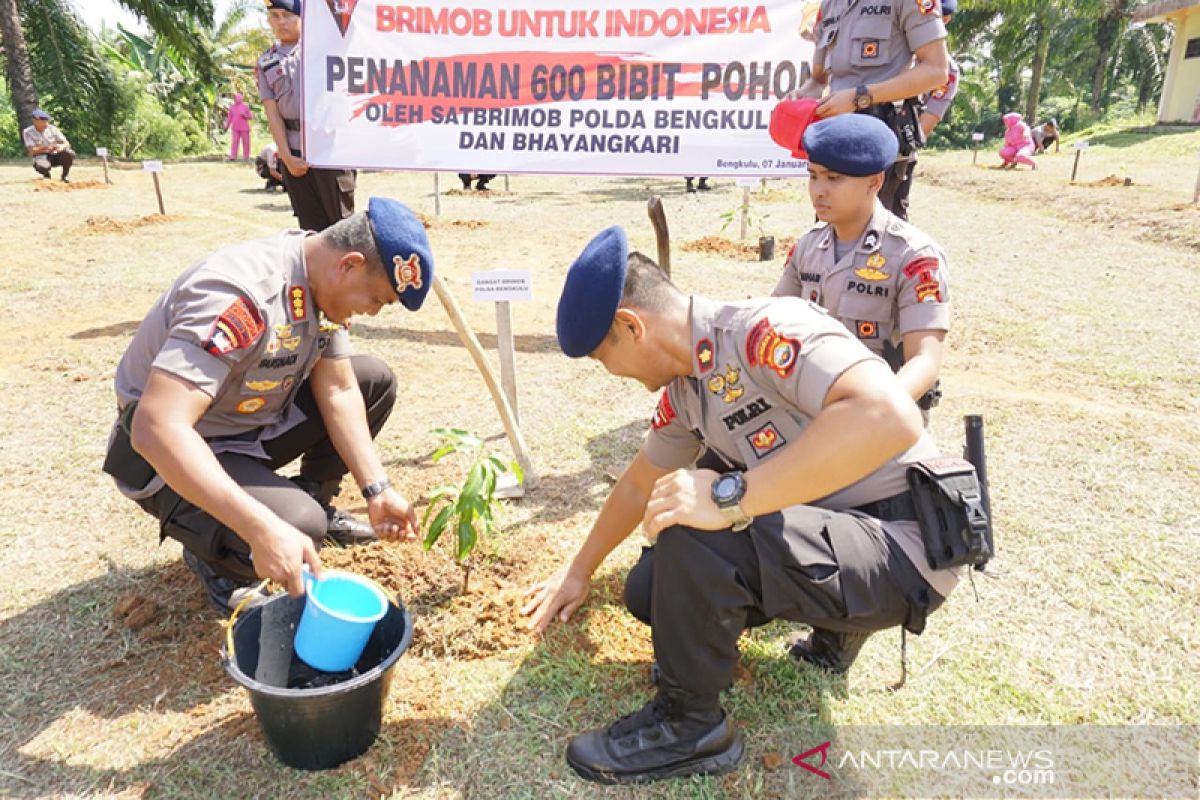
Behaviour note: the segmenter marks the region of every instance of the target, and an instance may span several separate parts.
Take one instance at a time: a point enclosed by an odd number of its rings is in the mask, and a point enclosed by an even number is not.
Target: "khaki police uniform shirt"
[[[705,445],[730,463],[750,469],[775,455],[800,436],[822,409],[828,391],[848,368],[875,357],[820,308],[795,298],[758,299],[722,305],[693,296],[691,310],[693,373],[672,381],[663,392],[642,452],[659,468],[673,470],[693,464]],[[927,432],[910,450],[892,459],[861,480],[809,505],[841,512],[907,491],[906,465],[938,454]],[[930,569],[916,522],[878,522],[940,595],[948,596],[958,580],[956,571]]]
[[[301,118],[300,50],[299,43],[286,45],[277,42],[256,61],[256,77],[259,94],[263,101],[274,100],[282,118],[298,123]],[[288,146],[295,151],[300,153],[302,145],[301,131],[288,128],[287,133]]]
[[[286,231],[268,238],[223,248],[186,270],[150,309],[117,367],[115,386],[120,409],[140,397],[154,368],[190,381],[213,400],[195,427],[215,453],[230,452],[266,459],[261,442],[276,437],[304,421],[305,414],[293,404],[294,397],[318,359],[347,357],[350,353],[347,329],[324,321],[313,303],[302,246],[306,232]],[[158,476],[144,489],[136,492],[118,482],[122,492],[135,499],[151,495],[164,485]]]
[[[51,146],[64,145],[69,146],[69,140],[54,126],[48,123],[43,131],[38,131],[36,127],[32,125],[25,128],[22,134],[23,142],[26,147]],[[47,154],[40,154],[44,157]]]
[[[819,20],[814,32],[817,49],[814,58],[821,58],[828,73],[831,91],[853,88],[860,84],[877,83],[894,77],[909,68],[916,50],[947,35],[941,16],[940,0],[822,0]]]
[[[950,294],[947,261],[943,251],[932,239],[876,202],[875,212],[855,247],[838,261],[835,252],[835,231],[833,225],[823,222],[804,235],[791,250],[773,295],[802,297],[826,309],[873,352],[882,356],[886,342],[898,347],[905,333],[922,330],[950,330]]]
[[[954,59],[950,57],[948,68],[948,78],[947,83],[930,92],[925,96],[923,111],[936,116],[939,120],[943,119],[959,90],[960,67]]]

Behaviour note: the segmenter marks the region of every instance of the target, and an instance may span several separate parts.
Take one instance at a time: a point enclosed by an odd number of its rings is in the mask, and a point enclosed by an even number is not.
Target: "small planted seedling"
[[[498,454],[487,449],[483,440],[465,430],[453,428],[438,428],[431,431],[445,442],[431,455],[434,463],[451,454],[463,454],[470,464],[462,484],[447,484],[433,489],[422,523],[426,530],[423,547],[429,551],[446,529],[453,530],[457,539],[454,550],[456,562],[463,571],[462,593],[467,594],[469,587],[470,565],[468,560],[481,535],[489,535],[495,528],[495,509],[499,502],[496,491],[498,477],[512,470],[518,482],[523,481],[522,469],[515,461],[507,461]]]

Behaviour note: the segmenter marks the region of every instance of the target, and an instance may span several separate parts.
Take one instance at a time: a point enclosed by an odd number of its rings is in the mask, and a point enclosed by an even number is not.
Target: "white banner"
[[[570,174],[787,176],[806,174],[806,164],[773,143],[768,134],[769,116],[778,99],[801,84],[810,72],[813,46],[800,32],[811,30],[819,0],[769,0],[757,5],[701,5],[689,0],[614,0],[597,6],[594,0],[524,0],[516,7],[505,0],[474,0],[468,6],[440,0],[409,6],[377,0],[310,0],[303,5],[304,138],[306,159],[316,166],[434,170],[479,173],[566,173]]]

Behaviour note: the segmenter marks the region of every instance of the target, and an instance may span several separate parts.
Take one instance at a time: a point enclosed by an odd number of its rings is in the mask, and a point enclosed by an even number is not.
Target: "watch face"
[[[738,483],[738,476],[735,474],[723,474],[716,482],[713,486],[713,495],[716,502],[721,503],[727,502],[734,498],[736,494]]]

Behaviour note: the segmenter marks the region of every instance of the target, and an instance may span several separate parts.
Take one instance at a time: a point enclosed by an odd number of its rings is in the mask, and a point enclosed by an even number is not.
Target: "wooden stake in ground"
[[[532,490],[541,481],[534,468],[529,451],[509,403],[484,355],[483,349],[467,324],[459,308],[440,275],[435,275],[432,282],[433,288],[453,324],[460,339],[470,354],[482,376],[496,406],[518,462],[524,472],[526,488]]]
[[[497,324],[497,340],[500,359],[502,386],[511,406],[515,422],[519,427],[520,421],[515,362],[515,346],[512,322],[511,303],[507,301],[497,301],[495,305]]]
[[[669,278],[671,273],[670,254],[670,239],[668,225],[660,196],[655,195],[650,198],[647,209],[649,218],[655,233],[657,246],[658,264]]]
[[[435,216],[440,216],[440,200],[439,177],[439,173],[435,172],[433,174],[434,190],[434,204]]]
[[[1200,203],[1200,172],[1198,172],[1192,201],[1194,205],[1195,204]]]
[[[746,239],[749,218],[750,196],[750,187],[743,187],[743,200],[741,212],[740,233],[740,240]]]
[[[1078,141],[1074,143],[1075,155],[1070,182],[1073,183],[1075,182],[1082,152],[1089,148],[1089,142],[1085,140],[1086,141]]]
[[[107,156],[108,156],[108,149],[104,147],[97,147],[96,152],[97,156],[101,157],[103,166],[105,184],[111,184],[112,182],[109,176]]]
[[[509,174],[505,174],[503,177],[504,181],[504,190],[506,194],[510,192]]]
[[[159,211],[160,215],[165,215],[165,210],[159,177],[159,173],[163,171],[163,165],[161,160],[155,160],[151,161],[142,161],[144,171],[151,172],[153,178]]]
[[[973,158],[972,162],[973,166],[977,164],[978,148],[979,143],[984,140],[984,134],[981,132],[972,132],[972,139]]]

